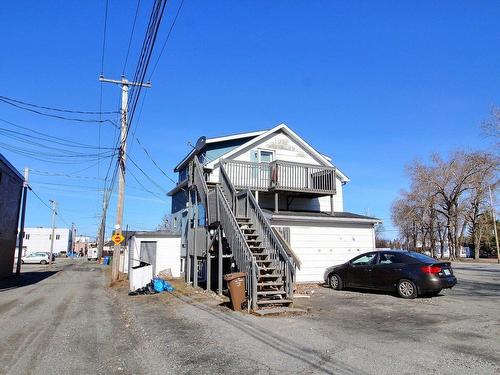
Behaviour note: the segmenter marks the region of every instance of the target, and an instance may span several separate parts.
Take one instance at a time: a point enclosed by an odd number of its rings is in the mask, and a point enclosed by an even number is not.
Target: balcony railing
[[[258,163],[229,160],[222,160],[225,169],[235,188],[240,189],[247,189],[261,191],[285,191],[331,195],[336,194],[336,187],[335,168],[282,161],[276,161],[269,163]]]

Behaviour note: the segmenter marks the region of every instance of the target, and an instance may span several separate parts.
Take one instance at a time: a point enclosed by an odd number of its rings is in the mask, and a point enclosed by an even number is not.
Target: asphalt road
[[[25,275],[19,283],[0,281],[0,373],[17,374],[232,374],[422,374],[500,374],[500,314],[500,267],[496,265],[454,265],[459,282],[457,287],[434,298],[424,298],[408,301],[383,293],[364,293],[357,291],[336,291],[321,287],[314,288],[311,299],[299,299],[297,305],[312,309],[305,316],[271,317],[264,318],[230,311],[203,293],[193,293],[178,289],[174,294],[165,293],[149,296],[127,296],[125,286],[112,289],[105,287],[105,267],[82,260],[66,260],[52,267],[26,266],[24,271],[34,271]]]

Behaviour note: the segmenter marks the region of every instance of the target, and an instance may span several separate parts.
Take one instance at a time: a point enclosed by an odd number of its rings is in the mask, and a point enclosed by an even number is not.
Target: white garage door
[[[373,250],[374,246],[373,239],[373,230],[371,225],[362,225],[337,224],[334,226],[296,226],[290,227],[290,240],[292,248],[302,262],[301,270],[298,270],[297,279],[298,282],[311,282],[322,281],[325,269],[330,266],[344,263],[359,254],[364,252]]]

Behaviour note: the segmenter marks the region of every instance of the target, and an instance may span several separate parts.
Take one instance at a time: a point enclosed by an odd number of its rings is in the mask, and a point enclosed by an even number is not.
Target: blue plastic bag
[[[173,292],[174,290],[173,286],[165,280],[161,280],[163,281],[163,290],[165,290],[169,292]]]
[[[159,293],[164,291],[164,287],[163,280],[159,278],[153,278],[153,288],[155,291],[155,292]]]

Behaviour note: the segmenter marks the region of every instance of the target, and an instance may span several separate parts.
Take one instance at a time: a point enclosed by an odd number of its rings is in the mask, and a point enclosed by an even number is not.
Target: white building
[[[204,178],[210,192],[220,183],[225,189],[225,195],[229,197],[228,190],[235,189],[236,193],[249,189],[272,227],[280,232],[301,265],[296,277],[297,282],[320,282],[327,267],[343,263],[359,254],[376,249],[374,227],[381,220],[344,211],[343,190],[350,179],[333,163],[331,158],[319,152],[285,124],[281,124],[269,130],[211,138],[201,137],[196,146],[176,167],[175,171],[179,173],[179,184],[168,193],[172,198],[173,227],[181,226],[182,244],[188,243],[183,217],[189,205],[189,163],[196,157],[202,166]],[[221,177],[221,164],[225,169],[227,182]]]
[[[50,252],[51,248],[52,234],[52,228],[37,227],[35,228],[25,228],[24,232],[23,249],[26,249],[24,253],[29,254],[35,252]],[[55,228],[54,233],[55,233],[53,253],[68,252],[72,249],[72,230],[67,228]]]
[[[129,264],[129,268],[137,266],[142,262],[148,263],[152,265],[152,274],[153,276],[164,270],[170,269],[173,277],[180,277],[181,271],[181,242],[180,235],[174,234],[170,232],[160,231],[153,231],[149,232],[135,232],[128,242],[128,250],[125,254],[124,264]],[[129,271],[124,269],[123,272]]]

